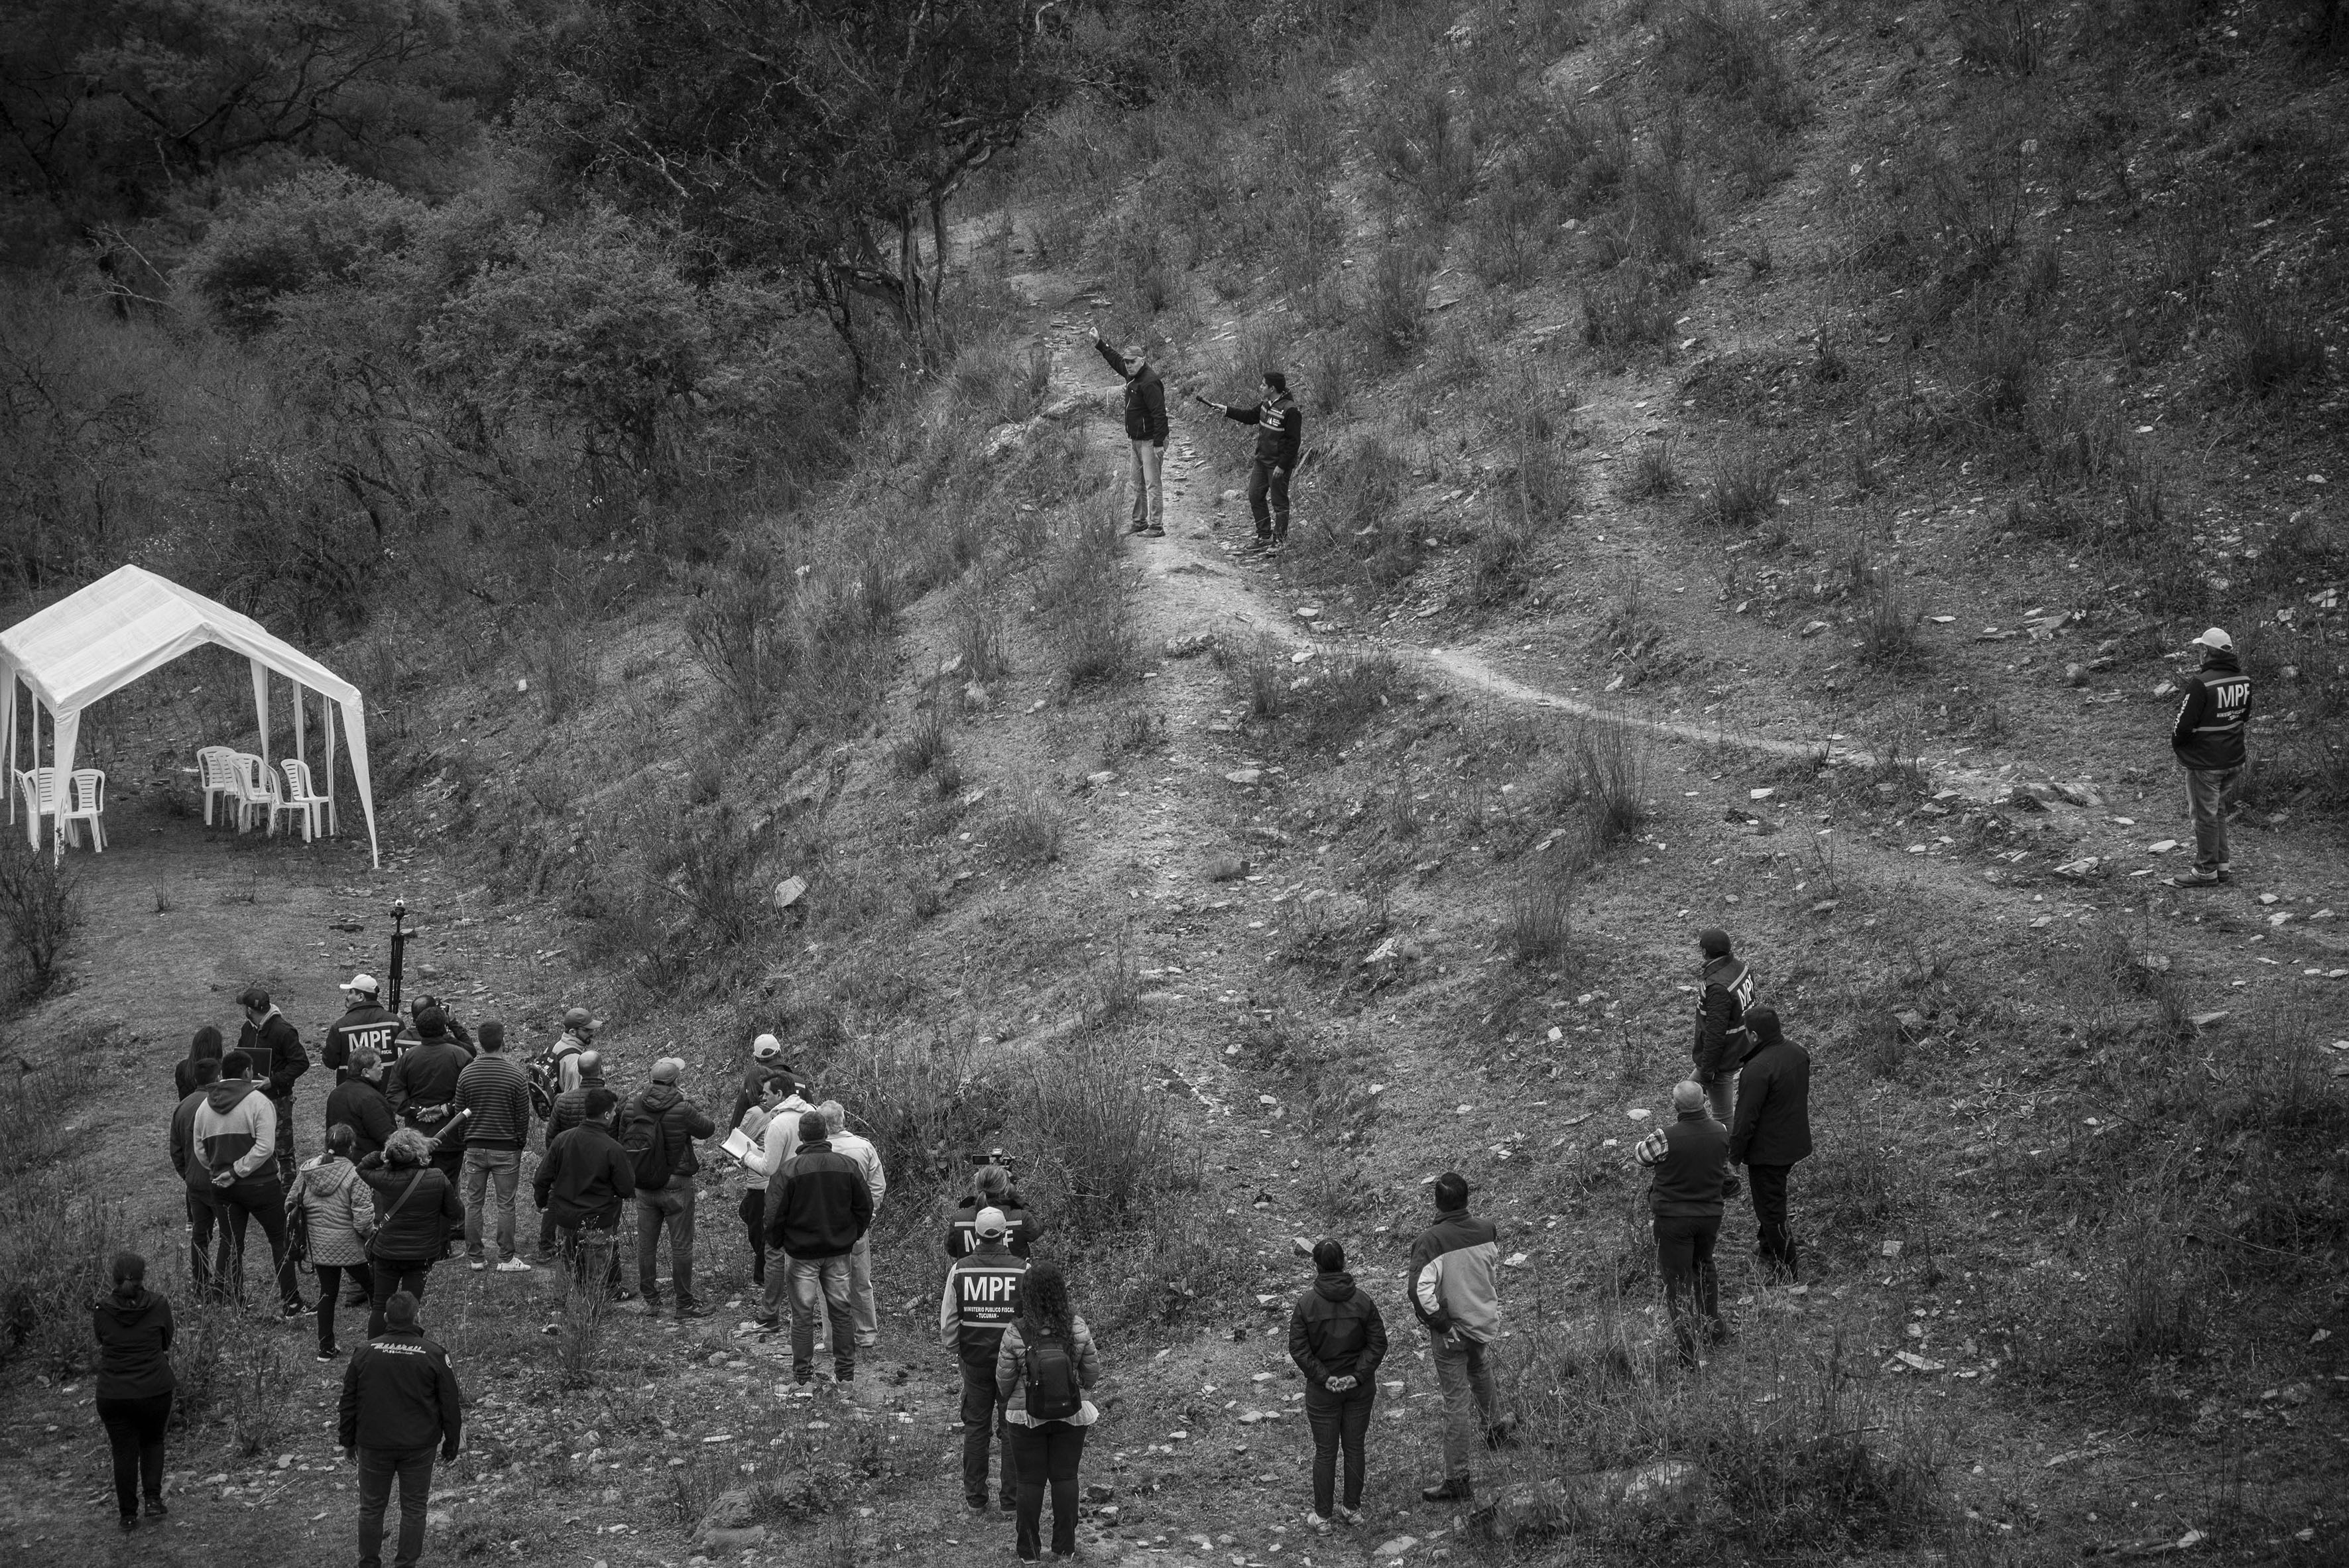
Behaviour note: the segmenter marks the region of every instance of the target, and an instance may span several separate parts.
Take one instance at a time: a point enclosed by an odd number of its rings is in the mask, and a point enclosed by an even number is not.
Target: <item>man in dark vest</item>
[[[2227,820],[2247,761],[2246,734],[2251,709],[2251,681],[2242,670],[2230,635],[2214,625],[2189,644],[2200,652],[2200,668],[2180,683],[2183,694],[2173,725],[2171,741],[2175,757],[2186,776],[2188,802],[2197,848],[2192,870],[2169,880],[2175,887],[2202,887],[2219,884],[2231,877]]]
[[[1705,1090],[1715,1119],[1726,1127],[1732,1120],[1738,1068],[1752,1043],[1744,1023],[1744,1012],[1754,1004],[1754,978],[1748,965],[1733,954],[1729,934],[1715,927],[1699,933],[1702,965],[1695,1037],[1692,1047],[1695,1079]]]
[[[398,1017],[380,1006],[378,982],[371,975],[360,972],[342,987],[347,1011],[326,1031],[320,1054],[321,1062],[334,1070],[338,1085],[347,1077],[351,1052],[363,1048],[374,1051],[379,1059],[388,1060],[392,1054],[392,1045],[398,1033]]]
[[[1005,1512],[1015,1509],[1017,1487],[1013,1450],[995,1377],[996,1357],[1004,1330],[1015,1314],[1018,1284],[1027,1263],[1009,1249],[1009,1221],[1000,1209],[982,1208],[973,1221],[975,1249],[954,1264],[947,1273],[940,1307],[939,1326],[942,1346],[957,1354],[962,1377],[963,1481],[968,1506],[983,1511],[987,1505],[987,1476],[990,1434],[998,1440],[1002,1459],[998,1500]]]

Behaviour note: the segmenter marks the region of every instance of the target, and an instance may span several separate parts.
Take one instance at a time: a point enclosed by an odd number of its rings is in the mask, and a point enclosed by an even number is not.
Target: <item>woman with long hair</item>
[[[196,1030],[186,1056],[174,1068],[175,1088],[179,1099],[184,1099],[200,1087],[195,1078],[195,1064],[203,1060],[220,1061],[225,1049],[222,1033],[215,1026],[208,1025]]]
[[[308,1227],[308,1257],[320,1285],[317,1312],[317,1361],[333,1361],[341,1355],[335,1335],[335,1315],[342,1284],[347,1274],[355,1290],[371,1299],[372,1281],[366,1244],[375,1227],[370,1191],[353,1161],[357,1132],[347,1123],[326,1129],[326,1151],[302,1165],[288,1198],[288,1211],[298,1208],[305,1214]]]
[[[405,1290],[421,1301],[431,1267],[442,1255],[452,1227],[462,1224],[464,1212],[454,1182],[432,1163],[432,1144],[420,1131],[404,1127],[395,1131],[381,1153],[368,1155],[358,1163],[358,1172],[374,1194],[375,1229],[365,1251],[372,1277],[367,1336],[371,1339],[384,1332],[386,1305],[393,1294]]]
[[[94,1330],[100,1347],[94,1401],[111,1449],[115,1490],[121,1530],[130,1532],[140,1526],[142,1500],[145,1515],[157,1518],[169,1512],[162,1497],[164,1442],[176,1382],[169,1357],[173,1325],[169,1301],[144,1286],[145,1261],[140,1254],[121,1251],[111,1259],[111,1291],[93,1304]]]
[[[1078,1511],[1078,1476],[1086,1431],[1100,1417],[1087,1393],[1099,1382],[1100,1357],[1087,1325],[1074,1313],[1062,1271],[1050,1261],[1032,1261],[1019,1284],[1017,1313],[1003,1333],[997,1357],[996,1382],[1004,1404],[1017,1474],[1016,1542],[1019,1559],[1032,1562],[1040,1557],[1041,1501],[1049,1482],[1053,1506],[1052,1553],[1057,1558],[1073,1554]]]

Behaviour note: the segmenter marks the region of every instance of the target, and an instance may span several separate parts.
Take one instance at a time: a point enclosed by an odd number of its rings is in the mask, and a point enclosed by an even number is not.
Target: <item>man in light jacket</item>
[[[863,1172],[872,1198],[873,1218],[850,1255],[852,1305],[857,1346],[868,1349],[878,1345],[878,1317],[872,1271],[871,1237],[886,1189],[886,1177],[878,1150],[869,1140],[845,1130],[845,1109],[837,1100],[828,1099],[818,1108],[825,1119],[828,1140],[835,1151],[854,1160]]]
[[[222,1079],[212,1086],[191,1120],[192,1158],[205,1171],[228,1234],[230,1295],[242,1300],[244,1243],[249,1222],[257,1218],[273,1249],[283,1315],[290,1320],[305,1311],[287,1244],[284,1187],[274,1162],[278,1145],[278,1115],[272,1099],[250,1078],[252,1058],[242,1049],[228,1052],[222,1059]]]
[[[1420,1492],[1427,1502],[1466,1501],[1473,1498],[1472,1460],[1479,1437],[1489,1447],[1507,1442],[1515,1420],[1499,1411],[1488,1363],[1489,1346],[1497,1336],[1504,1315],[1497,1287],[1497,1231],[1491,1222],[1466,1212],[1471,1187],[1458,1171],[1445,1171],[1433,1184],[1437,1220],[1415,1239],[1408,1262],[1412,1306],[1427,1333],[1444,1407],[1444,1480]]]

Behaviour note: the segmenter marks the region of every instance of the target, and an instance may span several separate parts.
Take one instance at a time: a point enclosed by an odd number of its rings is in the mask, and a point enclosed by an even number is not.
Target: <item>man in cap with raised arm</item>
[[[379,985],[375,977],[363,972],[355,975],[341,988],[347,1010],[326,1032],[319,1055],[322,1064],[333,1069],[337,1085],[348,1076],[351,1056],[357,1049],[373,1050],[379,1059],[389,1059],[399,1027],[397,1016],[380,1006]]]

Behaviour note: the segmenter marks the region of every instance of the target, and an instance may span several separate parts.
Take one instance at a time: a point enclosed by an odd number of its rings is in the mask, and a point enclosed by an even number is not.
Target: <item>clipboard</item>
[[[274,1057],[274,1050],[266,1045],[257,1044],[243,1048],[252,1064],[249,1076],[254,1082],[265,1085],[269,1078]]]
[[[738,1126],[730,1130],[721,1146],[721,1150],[740,1162],[747,1163],[750,1158],[759,1151],[759,1144]]]

